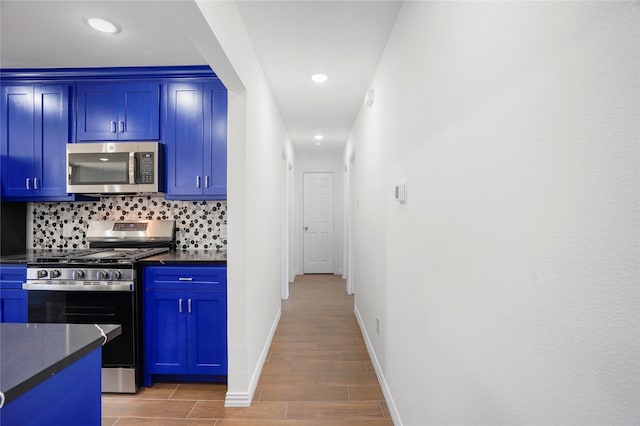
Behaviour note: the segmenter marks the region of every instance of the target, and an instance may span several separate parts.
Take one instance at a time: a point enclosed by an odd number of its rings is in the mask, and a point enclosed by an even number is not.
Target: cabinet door
[[[78,98],[77,137],[78,141],[140,140],[159,140],[160,86],[158,82],[133,82],[131,83],[78,83]]]
[[[0,289],[0,322],[27,323],[27,291],[18,289]]]
[[[104,83],[78,83],[77,88],[77,137],[78,141],[94,141],[117,140],[118,136],[117,132],[118,108],[117,97],[118,99],[117,85]]]
[[[218,82],[213,83],[206,83],[204,87],[204,127],[205,131],[204,138],[204,193],[210,199],[226,199],[226,195],[227,171],[226,167],[227,161],[227,90]]]
[[[186,325],[187,302],[185,292],[181,290],[145,290],[145,323],[145,369],[148,374],[187,374],[186,343],[187,334]]]
[[[35,146],[34,145],[34,91],[33,86],[7,86],[2,88],[1,120],[2,126],[1,144],[2,166],[2,197],[24,197],[29,196],[33,187]]]
[[[204,374],[227,375],[227,332],[226,293],[222,291],[196,291],[187,291],[187,301],[189,313],[187,317],[187,333],[189,338],[187,347],[188,351],[188,370],[190,374]]]
[[[26,280],[26,265],[3,265],[0,269],[0,322],[12,322],[27,323],[27,291],[22,289],[22,285]]]
[[[73,198],[66,193],[66,145],[70,140],[70,108],[69,97],[70,87],[66,85],[48,85],[35,87],[35,141],[36,147],[34,159],[35,174],[33,186],[36,198],[43,197],[66,197]]]
[[[196,195],[201,195],[204,183],[203,168],[203,89],[201,83],[180,83],[172,82],[168,84],[167,117],[167,165],[166,176],[167,180],[166,193],[169,197]]]
[[[138,83],[131,83],[121,84],[119,89],[118,126],[118,140],[159,140],[160,89],[158,82],[140,82]]]

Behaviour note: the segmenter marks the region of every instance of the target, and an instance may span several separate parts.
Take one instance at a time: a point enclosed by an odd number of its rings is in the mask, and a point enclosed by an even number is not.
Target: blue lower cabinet
[[[226,294],[218,291],[188,291],[187,296],[191,311],[187,319],[187,334],[189,338],[187,347],[188,373],[193,374],[206,374],[227,375],[226,317]]]
[[[149,387],[157,377],[162,376],[184,380],[214,377],[219,381],[220,376],[227,376],[227,312],[226,289],[226,267],[163,267],[145,267],[144,276],[145,295],[144,300],[144,341],[145,363],[144,385]]]
[[[8,426],[48,426],[55,425],[76,426],[101,425],[101,380],[102,348],[98,347],[69,366],[58,372],[9,403],[0,409],[0,424]]]
[[[27,291],[22,289],[22,285],[26,280],[26,265],[0,265],[0,322],[6,322],[27,323]]]

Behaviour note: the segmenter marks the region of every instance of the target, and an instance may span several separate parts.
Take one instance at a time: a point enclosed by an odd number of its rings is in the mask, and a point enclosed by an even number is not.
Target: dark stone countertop
[[[121,334],[121,325],[65,324],[33,323],[0,323],[0,407],[7,404],[100,346]]]
[[[227,254],[226,250],[199,250],[181,250],[159,254],[139,260],[138,263],[145,264],[191,263],[226,263],[227,259]],[[58,250],[36,249],[25,250],[24,253],[0,256],[0,264],[26,264],[34,261],[35,258],[50,255],[69,253],[75,250]]]
[[[27,249],[25,252],[21,253],[6,255],[0,255],[0,264],[26,264],[34,261],[38,257],[57,255],[66,253],[70,253],[76,250],[71,249],[67,250],[57,249]]]
[[[177,251],[164,253],[152,256],[139,260],[138,263],[143,265],[147,264],[162,264],[185,263],[226,263],[227,259],[227,251],[201,250],[179,250]]]

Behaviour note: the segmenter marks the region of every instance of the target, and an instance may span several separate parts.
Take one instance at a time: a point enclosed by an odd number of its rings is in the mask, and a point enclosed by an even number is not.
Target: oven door
[[[93,291],[66,291],[28,290],[28,322],[39,323],[108,324],[119,324],[122,328],[122,335],[103,346],[103,367],[133,367],[136,363],[136,351],[135,292]]]

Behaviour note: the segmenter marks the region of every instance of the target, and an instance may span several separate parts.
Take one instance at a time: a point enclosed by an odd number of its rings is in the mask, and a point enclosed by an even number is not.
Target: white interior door
[[[334,218],[333,173],[304,173],[303,182],[303,243],[304,273],[334,273]]]

